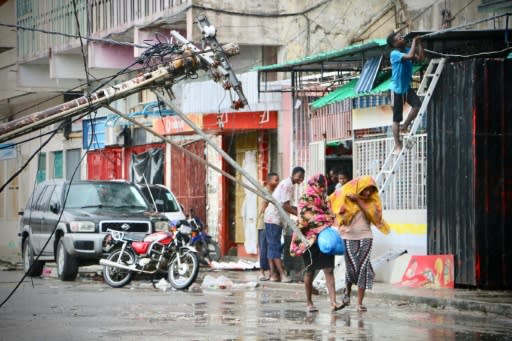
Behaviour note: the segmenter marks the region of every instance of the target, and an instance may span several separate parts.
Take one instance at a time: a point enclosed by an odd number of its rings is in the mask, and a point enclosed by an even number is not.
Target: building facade
[[[327,0],[319,0],[313,3],[301,1],[238,1],[186,0],[78,0],[74,2],[55,0],[0,0],[0,21],[28,28],[43,29],[51,33],[1,27],[2,41],[0,48],[0,124],[62,103],[79,94],[92,91],[110,76],[117,75],[108,85],[130,79],[136,74],[137,65],[127,69],[144,50],[134,45],[169,37],[169,30],[176,30],[189,39],[199,41],[200,33],[193,19],[199,14],[206,14],[216,29],[220,43],[235,42],[241,44],[241,54],[231,59],[236,73],[244,73],[256,66],[283,62],[361,42],[376,37],[384,37],[394,28],[404,26],[417,30],[437,29],[443,25],[460,25],[482,17],[478,1],[466,7],[466,1],[439,2],[429,6],[418,0],[384,3],[380,1],[350,2]],[[211,122],[211,137],[241,163],[248,157],[257,162],[257,176],[260,181],[267,170],[277,171],[285,178],[293,166],[298,164],[313,169],[310,147],[323,132],[318,128],[308,132],[308,122],[312,127],[318,127],[333,119],[343,126],[326,133],[336,152],[349,133],[350,120],[345,109],[327,114],[316,113],[310,120],[307,104],[322,95],[317,92],[299,102],[289,92],[275,92],[276,96],[258,93],[259,82],[250,72],[242,79],[245,93],[251,98],[250,107],[240,113],[233,113],[224,92],[212,81],[180,84],[175,87],[176,101],[186,114],[204,116],[203,122]],[[113,145],[95,149],[84,148],[84,121],[69,122],[64,128],[53,125],[10,142],[19,144],[7,146],[0,162],[1,177],[5,182],[14,171],[22,166],[54,129],[57,133],[20,175],[0,195],[0,217],[5,227],[0,244],[0,259],[20,260],[17,244],[18,212],[22,209],[35,183],[44,179],[64,177],[87,178],[129,178],[128,160],[132,155],[152,149],[157,141],[147,140],[127,146]],[[245,244],[245,222],[240,219],[245,193],[211,171],[205,171],[204,176],[194,175],[194,180],[205,184],[196,192],[198,186],[180,188],[173,180],[178,173],[173,164],[189,162],[169,147],[160,145],[165,154],[164,183],[178,193],[178,197],[188,205],[200,196],[204,202],[196,210],[204,214],[212,233],[220,239],[224,251]],[[229,170],[220,158],[209,147],[194,140],[188,132],[178,134],[162,131],[200,154],[204,148],[204,158]],[[145,105],[155,99],[143,92],[110,104],[124,113],[140,112]],[[354,140],[352,146],[353,156],[371,149],[370,142]],[[111,113],[105,109],[99,109],[85,120],[106,120]],[[504,18],[492,23],[482,24],[476,28],[504,27]],[[345,152],[334,157],[329,162],[348,162],[350,156]],[[87,36],[101,40],[79,40],[58,33]],[[280,89],[286,88],[287,81],[273,84]],[[442,9],[451,11],[451,17],[441,15]],[[228,127],[235,119],[242,118],[234,127]],[[289,75],[283,74],[274,79],[287,79]],[[185,166],[196,169],[199,165],[189,164]],[[297,110],[303,110],[303,116],[297,114]]]

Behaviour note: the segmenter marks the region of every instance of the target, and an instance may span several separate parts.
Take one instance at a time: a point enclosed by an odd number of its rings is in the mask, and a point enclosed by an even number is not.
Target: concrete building
[[[263,81],[272,73],[291,74],[290,82],[286,86],[294,100],[294,144],[296,148],[295,160],[306,165],[310,174],[327,171],[335,167],[357,176],[369,174],[377,175],[386,157],[394,147],[391,132],[392,112],[389,88],[389,52],[384,39],[375,39],[339,49],[311,55],[304,58],[257,68]],[[448,250],[442,247],[446,235],[434,240],[427,227],[427,220],[434,221],[440,217],[427,217],[427,159],[433,153],[427,150],[428,141],[425,120],[414,138],[414,146],[407,154],[390,186],[383,197],[385,218],[391,225],[392,233],[387,236],[375,232],[375,254],[379,255],[390,249],[405,250],[414,254],[425,254],[434,250]],[[459,55],[492,56],[486,52],[496,52],[493,56],[502,58],[508,54],[507,48],[506,17],[502,17],[472,26],[481,30],[455,31],[433,37],[424,43],[430,58],[440,55],[436,52],[452,54],[456,62]],[[490,16],[478,11],[478,4],[467,6],[454,1],[449,3],[452,9],[462,5],[442,27],[447,28],[466,24]],[[415,34],[438,30],[435,19],[429,27],[426,20],[421,20],[423,14],[432,19],[434,13],[450,10],[443,5],[441,9],[430,6],[417,11],[406,11],[407,16],[416,20],[418,24],[407,26],[420,31]],[[355,89],[359,81],[366,82],[368,77],[362,75],[363,68],[384,70],[377,74],[375,83],[359,94]],[[418,87],[421,77],[419,65],[415,73],[413,87]],[[473,255],[475,249],[469,243],[464,245],[465,251]],[[456,228],[473,230],[472,226],[458,224]],[[460,242],[458,248],[450,248],[460,258]],[[455,115],[459,108],[442,114]],[[453,229],[444,224],[444,233]],[[381,270],[380,275],[389,276],[389,272]],[[433,240],[439,244],[427,247]],[[430,188],[430,193],[441,193]],[[437,120],[429,117],[430,123]]]
[[[429,6],[418,0],[396,2],[319,0],[314,3],[296,0],[285,1],[267,0],[260,1],[166,0],[136,0],[132,1],[110,0],[81,0],[63,2],[58,0],[0,0],[0,22],[50,31],[54,34],[0,27],[3,39],[0,48],[0,123],[64,102],[85,91],[91,91],[101,83],[103,78],[125,70],[143,50],[132,45],[155,39],[155,33],[168,37],[170,30],[177,30],[189,39],[198,41],[200,35],[193,19],[200,13],[207,15],[211,23],[216,26],[219,42],[237,42],[241,44],[241,54],[231,59],[237,73],[244,73],[256,66],[279,63],[342,47],[376,37],[385,37],[390,30],[406,23],[416,30],[440,28],[442,20],[441,10],[447,5],[452,17],[446,25],[458,25],[484,16],[478,11],[479,1],[466,6],[466,1],[436,2]],[[254,112],[261,121],[272,120],[275,111],[275,124],[268,129],[265,138],[254,125],[220,132],[219,128],[237,115],[231,111],[222,91],[212,90],[215,84],[200,79],[197,83],[176,86],[177,101],[187,114],[214,115],[218,118],[217,127],[210,132],[228,150],[235,145],[234,154],[265,150],[269,163],[266,169],[276,170],[284,177],[298,160],[295,156],[297,152],[296,137],[297,130],[296,105],[289,93],[258,96],[258,81],[251,72],[243,76],[245,90],[252,103],[246,112]],[[84,152],[83,122],[77,121],[67,126],[65,131],[59,132],[32,162],[0,195],[0,219],[5,227],[0,243],[0,259],[18,260],[16,213],[22,209],[35,183],[46,178],[69,177],[78,166],[77,178],[93,178],[88,162],[92,162],[92,155],[79,162]],[[202,196],[205,203],[204,213],[213,234],[222,241],[225,251],[232,245],[243,245],[245,239],[240,222],[235,222],[245,195],[234,186],[230,187],[214,173],[208,171],[204,176]],[[56,126],[51,126],[16,140],[29,140],[8,149],[0,163],[0,180],[6,181],[15,170],[20,168]],[[143,106],[154,99],[149,93],[143,92],[112,104],[115,108],[124,112],[140,112]],[[173,186],[172,160],[181,160],[169,147],[165,147],[165,184]],[[57,33],[77,34],[77,18],[82,36],[113,40],[109,41],[83,40],[87,68],[86,72],[79,39],[62,36]],[[205,149],[205,158],[221,165],[221,160],[210,149],[195,144],[195,150]],[[198,193],[174,187],[179,197],[188,202]],[[132,78],[136,71],[127,70],[109,84]],[[90,118],[107,119],[108,111],[101,109]],[[238,199],[234,207],[228,209],[229,191]],[[122,167],[121,177],[128,178],[128,168]],[[188,143],[190,136],[175,137]],[[261,181],[264,173],[260,171],[257,176]],[[279,88],[287,83],[275,83]],[[114,41],[133,44],[120,45]]]

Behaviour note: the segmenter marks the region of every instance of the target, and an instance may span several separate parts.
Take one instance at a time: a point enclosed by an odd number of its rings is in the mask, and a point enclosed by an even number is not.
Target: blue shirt
[[[410,48],[406,48],[404,53],[398,50],[393,50],[390,55],[390,59],[392,68],[392,75],[391,90],[396,93],[401,94],[405,94],[409,90],[412,78],[412,60],[404,60],[402,57],[410,51]]]

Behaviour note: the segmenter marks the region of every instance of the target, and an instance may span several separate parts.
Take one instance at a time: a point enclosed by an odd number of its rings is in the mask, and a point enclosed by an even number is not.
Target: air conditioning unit
[[[120,125],[115,125],[111,126],[107,125],[105,128],[105,146],[121,146],[125,144],[125,135],[123,132],[124,127]]]

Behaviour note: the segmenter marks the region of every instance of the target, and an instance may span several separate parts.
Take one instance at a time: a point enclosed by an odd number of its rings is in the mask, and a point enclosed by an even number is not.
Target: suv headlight
[[[168,221],[154,221],[155,231],[163,231],[168,232],[169,230]]]
[[[73,232],[95,232],[95,224],[94,222],[86,221],[71,221],[70,224],[70,231]]]

